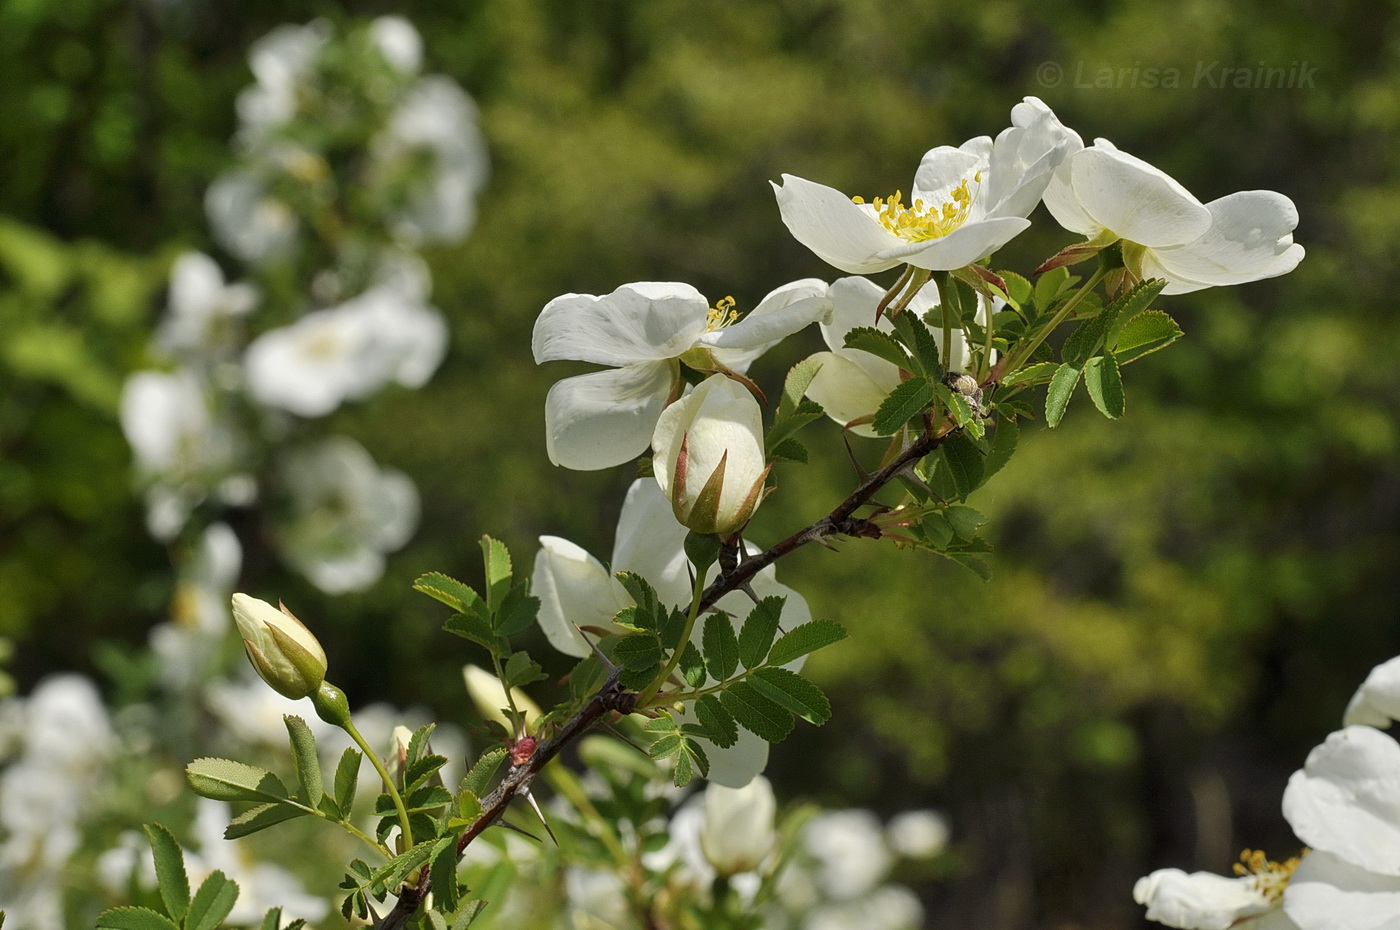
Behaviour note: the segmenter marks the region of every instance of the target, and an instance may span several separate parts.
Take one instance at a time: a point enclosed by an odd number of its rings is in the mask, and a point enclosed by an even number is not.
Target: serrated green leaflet
[[[802,428],[824,416],[824,410],[820,405],[808,400],[801,403],[795,412],[787,417],[775,420],[766,438],[766,445],[771,460],[775,451],[790,441],[790,437]]]
[[[857,327],[847,332],[844,342],[845,347],[866,352],[906,370],[910,370],[914,367],[908,355],[898,342],[891,335],[871,327]]]
[[[179,926],[163,915],[144,907],[120,907],[107,910],[98,917],[95,926],[96,930],[180,930]]]
[[[1062,364],[1052,378],[1047,392],[1045,412],[1047,426],[1053,428],[1058,425],[1062,418],[1082,373],[1080,368],[1067,364]]]
[[[449,618],[443,625],[444,631],[457,635],[483,646],[494,653],[502,650],[502,644],[488,617],[472,613],[458,613]]]
[[[1002,384],[1008,386],[1019,384],[1031,384],[1049,380],[1058,369],[1059,365],[1053,362],[1040,362],[1023,367],[1012,373],[1002,380]]]
[[[1113,324],[1106,333],[1106,345],[1115,346],[1120,338],[1122,329],[1126,322],[1142,314],[1160,294],[1168,282],[1162,279],[1150,279],[1141,282],[1112,302],[1111,306],[1115,311]]]
[[[457,907],[460,899],[459,886],[457,879],[457,859],[454,837],[448,836],[439,840],[435,846],[430,868],[430,873],[435,904],[451,911]]]
[[[964,500],[983,483],[985,472],[985,462],[983,454],[976,442],[964,433],[958,432],[948,436],[940,448],[956,486],[958,499]]]
[[[782,441],[768,451],[769,460],[776,463],[805,464],[809,463],[809,453],[805,446],[796,440],[790,438]]]
[[[266,802],[287,800],[288,796],[286,788],[274,774],[264,769],[231,760],[212,758],[200,758],[189,763],[186,768],[187,781],[196,794],[213,800]]]
[[[733,718],[714,695],[706,695],[695,701],[695,717],[708,732],[712,741],[722,748],[729,748],[738,741],[738,728]]]
[[[738,640],[738,652],[740,660],[746,669],[751,669],[763,663],[773,642],[785,601],[782,597],[773,596],[762,599],[753,609],[743,623]]]
[[[793,672],[782,668],[773,667],[758,670],[748,680],[759,693],[801,718],[817,726],[825,723],[831,716],[830,702],[825,695],[816,685]]]
[[[498,603],[494,616],[495,631],[499,636],[508,637],[523,631],[534,624],[540,607],[539,599],[528,593],[525,582],[512,586],[503,594]]]
[[[1039,277],[1034,288],[1034,301],[1037,315],[1042,315],[1049,311],[1055,300],[1070,284],[1070,274],[1067,268],[1059,267],[1047,272]]]
[[[847,632],[840,624],[829,620],[813,620],[792,629],[779,638],[769,652],[768,661],[774,665],[785,665],[805,655],[846,638]]]
[[[447,761],[445,757],[433,753],[411,761],[404,774],[404,781],[409,792],[414,791],[424,784],[438,772]],[[439,778],[438,783],[442,783]]]
[[[1002,270],[997,272],[1005,284],[1009,301],[1012,305],[1018,307],[1028,302],[1034,293],[1031,283],[1024,277],[1014,272]]]
[[[413,588],[460,612],[469,612],[478,604],[482,602],[480,597],[474,589],[442,573],[432,572],[421,576],[413,583]]]
[[[310,811],[288,803],[269,803],[256,806],[234,817],[224,832],[225,839],[235,839],[252,834],[289,820],[308,815]]]
[[[181,846],[172,833],[160,823],[145,825],[144,830],[152,850],[159,892],[168,914],[177,921],[182,922],[189,906],[190,892]]]
[[[513,653],[507,661],[504,670],[507,687],[520,687],[548,677],[541,666],[526,653],[522,651]]]
[[[185,930],[215,930],[232,910],[238,895],[238,886],[221,872],[216,870],[206,878],[191,900],[184,924]]]
[[[955,534],[952,526],[942,512],[934,512],[926,515],[919,525],[924,541],[935,550],[941,550],[948,546],[954,538]]]
[[[354,747],[345,749],[337,766],[334,779],[335,802],[343,817],[348,817],[356,794],[358,777],[362,756]]]
[[[821,361],[810,357],[793,366],[786,376],[775,420],[780,421],[791,417],[802,402],[805,392],[821,367]]]
[[[880,405],[871,424],[871,428],[879,435],[891,435],[900,429],[904,424],[927,408],[934,397],[933,383],[925,378],[916,376],[897,385]]]
[[[317,806],[323,792],[321,771],[314,737],[310,729],[302,718],[294,715],[284,715],[284,722],[288,731],[292,755],[301,791],[299,797],[307,806]]]
[[[1110,343],[1120,364],[1127,364],[1171,344],[1183,334],[1173,319],[1162,311],[1150,310],[1139,314],[1126,321],[1116,335],[1116,339]]]
[[[748,681],[738,681],[720,694],[720,702],[724,709],[729,712],[738,724],[768,742],[773,743],[779,742],[790,733],[794,725],[792,714],[759,692]]]
[[[1019,426],[1016,421],[1002,417],[998,420],[988,453],[985,460],[984,481],[989,479],[1003,468],[1015,452],[1019,439]]]
[[[692,642],[686,642],[677,666],[688,685],[697,688],[703,684],[706,678],[707,670],[700,651]]]
[[[506,748],[498,747],[484,753],[474,764],[462,781],[461,787],[479,796],[484,794],[487,786],[503,760],[508,756]]]
[[[938,342],[927,326],[912,312],[898,314],[894,320],[895,330],[901,342],[910,350],[916,374],[922,375],[932,380],[937,380],[942,374]],[[940,314],[942,310],[935,308],[931,313]]]
[[[630,671],[638,672],[649,669],[659,664],[663,655],[662,647],[656,635],[651,633],[639,633],[622,637],[616,644],[613,651],[613,660]]]
[[[488,535],[481,538],[480,543],[483,556],[483,563],[486,582],[486,602],[493,612],[499,610],[500,604],[512,587],[513,570],[510,555],[504,544]]]
[[[716,681],[722,681],[732,676],[736,670],[739,660],[739,647],[730,618],[726,614],[713,613],[706,616],[703,628],[702,643],[705,663],[710,674]]]
[[[1119,367],[1112,353],[1092,358],[1087,364],[1083,373],[1087,390],[1094,404],[1105,417],[1115,419],[1121,417],[1125,411],[1125,397]]]

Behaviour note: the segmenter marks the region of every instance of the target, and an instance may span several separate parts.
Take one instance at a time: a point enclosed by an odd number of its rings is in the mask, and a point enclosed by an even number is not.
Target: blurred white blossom
[[[946,848],[949,837],[949,829],[946,819],[940,814],[931,810],[911,810],[899,813],[892,817],[886,826],[886,838],[889,848],[899,856],[910,859],[926,859],[935,857]]]
[[[868,893],[881,883],[893,863],[893,857],[885,842],[883,829],[877,817],[870,811],[858,809],[821,812],[807,824],[803,834],[804,847],[819,863],[819,882],[825,893],[834,898],[854,898]]]
[[[247,283],[225,283],[223,272],[211,257],[199,252],[187,252],[180,255],[172,265],[167,311],[157,331],[155,343],[160,349],[176,357],[197,356],[204,350],[214,351],[220,348],[220,337],[226,334],[231,319],[245,317],[257,303],[257,291]]]
[[[381,469],[364,448],[347,437],[333,437],[285,452],[277,472],[286,497],[286,511],[276,528],[276,539],[285,559],[325,592],[334,594],[362,590],[373,584],[383,574],[384,554],[402,547],[417,526],[420,500],[412,481],[394,469]]]

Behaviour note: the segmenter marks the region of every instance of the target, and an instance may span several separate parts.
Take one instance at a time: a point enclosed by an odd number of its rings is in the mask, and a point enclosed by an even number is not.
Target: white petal
[[[1400,876],[1400,744],[1380,731],[1365,726],[1351,726],[1333,733],[1309,754],[1303,769],[1293,774],[1283,796],[1283,814],[1299,838],[1311,848],[1332,853],[1353,864],[1384,875]]]
[[[840,278],[831,284],[827,292],[833,304],[830,320],[820,325],[823,338],[833,351],[844,349],[845,337],[851,329],[873,326],[884,332],[892,332],[893,324],[883,315],[877,324],[875,310],[885,291],[867,278],[856,276]]]
[[[861,417],[873,415],[899,382],[898,369],[892,364],[862,351],[849,349],[838,352],[815,353],[812,358],[820,361],[822,366],[807,388],[806,396],[821,405],[829,417],[843,425]],[[857,435],[872,437],[876,434],[867,423],[851,428]]]
[[[1400,718],[1400,656],[1375,667],[1353,696],[1346,709],[1343,720],[1345,726],[1363,724],[1383,729],[1389,727],[1392,721]]]
[[[895,267],[902,259],[877,257],[880,252],[902,242],[847,196],[832,188],[784,173],[782,186],[773,185],[782,218],[795,238],[828,264],[853,274],[872,273]]]
[[[532,340],[535,361],[578,360],[613,366],[630,365],[675,358],[691,348],[704,332],[709,304],[690,284],[643,282],[622,286],[606,296],[567,294],[549,301],[535,323]]]
[[[991,152],[989,166],[990,176],[986,191],[987,211],[990,215],[1026,217],[1040,200],[1056,169],[1068,155],[1083,148],[1083,142],[1077,134],[1063,126],[1050,108],[1037,98],[1027,97],[1012,108],[1011,119],[1013,125],[999,134]]]
[[[1292,233],[1298,222],[1297,210],[1290,198],[1272,191],[1245,191],[1222,197],[1206,205],[1213,217],[1209,230],[1194,242],[1178,247],[1149,250],[1144,258],[1143,273],[1145,277],[1164,277],[1170,282],[1163,294],[1185,293],[1209,286],[1228,286],[1280,275],[1291,271],[1303,259],[1304,249],[1293,242]]]
[[[543,536],[539,538],[542,548],[536,557],[532,579],[532,591],[540,600],[539,625],[554,648],[562,653],[582,658],[591,653],[588,643],[577,627],[595,626],[609,628],[616,613],[631,603],[625,591],[600,562],[580,547],[559,537]]]
[[[1265,913],[1276,908],[1257,888],[1254,877],[1230,878],[1206,872],[1186,873],[1177,869],[1162,869],[1138,880],[1133,889],[1134,900],[1147,907],[1146,918],[1181,930],[1222,930],[1237,926],[1236,921]]]
[[[595,470],[619,465],[641,454],[650,444],[653,430],[671,389],[673,368],[666,362],[654,362],[576,376],[556,383],[548,393],[545,405],[547,452],[552,463],[577,470]]]
[[[1305,857],[1293,874],[1285,891],[1283,904],[1285,912],[1301,930],[1400,930],[1400,878],[1383,876],[1352,866],[1341,859],[1316,849]]]
[[[926,207],[932,208],[948,202],[953,192],[966,180],[977,204],[980,185],[984,183],[992,141],[987,137],[979,137],[958,148],[941,146],[927,152],[923,157],[915,176],[912,190],[907,202],[911,204],[922,198]],[[979,171],[983,173],[984,182],[977,182],[974,177]]]
[[[691,594],[689,564],[683,552],[683,543],[688,530],[676,520],[670,503],[653,477],[638,478],[629,488],[619,518],[611,564],[614,571],[629,571],[641,575],[656,589],[662,602],[672,606],[688,605]]]
[[[923,242],[902,242],[879,253],[880,259],[895,259],[926,270],[955,270],[973,263],[994,252],[1030,226],[1030,221],[1019,217],[995,217],[979,220],[971,220],[943,237]]]
[[[703,335],[697,342],[715,349],[715,356],[719,362],[732,370],[743,373],[751,363],[778,342],[813,323],[827,318],[831,311],[831,301],[826,298],[826,283],[818,279],[805,279],[782,286],[770,293],[747,315],[737,323]]]
[[[1211,225],[1211,212],[1176,181],[1147,162],[1115,149],[1097,146],[1080,151],[1066,161],[1069,171],[1069,183],[1081,207],[1096,223],[1123,238],[1150,248],[1186,244],[1200,237]]]

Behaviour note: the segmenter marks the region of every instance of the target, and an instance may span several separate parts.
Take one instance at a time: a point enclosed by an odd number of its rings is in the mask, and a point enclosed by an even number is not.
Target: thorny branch
[[[890,462],[870,475],[830,513],[760,553],[724,570],[702,593],[701,610],[709,609],[724,595],[744,588],[759,571],[807,543],[838,535],[862,535],[867,525],[853,514],[899,474],[939,447],[952,430],[941,430],[928,430]],[[573,716],[539,746],[525,763],[512,765],[499,785],[482,802],[483,812],[459,838],[456,849],[459,856],[476,837],[498,821],[516,795],[526,791],[542,768],[564,749],[611,712],[630,713],[637,695],[622,688],[614,670],[601,688]],[[424,869],[416,886],[402,888],[396,906],[374,925],[375,930],[403,930],[431,890],[430,870]]]

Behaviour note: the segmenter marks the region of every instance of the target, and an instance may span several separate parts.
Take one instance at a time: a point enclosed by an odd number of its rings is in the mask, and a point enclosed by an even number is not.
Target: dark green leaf
[[[1016,421],[1003,417],[998,420],[985,462],[983,478],[984,482],[1000,471],[1013,455],[1019,441],[1019,426]]]
[[[695,704],[695,716],[708,732],[712,741],[721,748],[729,748],[738,741],[738,727],[732,716],[723,707],[718,699],[712,694],[699,698]]]
[[[661,645],[656,635],[649,633],[641,633],[627,635],[618,640],[613,651],[613,660],[630,671],[644,671],[654,667],[660,663],[663,653]]]
[[[881,404],[871,424],[872,429],[879,435],[891,435],[900,429],[904,424],[927,408],[934,396],[933,382],[921,377],[913,377],[896,386]]]
[[[540,605],[539,599],[528,593],[526,586],[522,583],[510,587],[501,598],[496,609],[495,618],[495,629],[498,636],[508,637],[524,631],[535,623]]]
[[[847,632],[840,624],[829,620],[813,620],[792,629],[780,637],[769,652],[768,662],[776,666],[785,665],[805,655],[846,638]]]
[[[448,761],[445,757],[435,754],[431,754],[417,759],[409,764],[404,776],[404,782],[410,792],[414,791],[426,784],[441,768]],[[435,783],[441,784],[440,777]]]
[[[308,810],[288,804],[269,803],[256,806],[234,817],[224,832],[225,839],[235,839],[255,833],[277,824],[309,814]]]
[[[934,550],[940,550],[945,548],[953,541],[955,534],[952,526],[942,512],[933,512],[926,515],[919,525],[925,540]]]
[[[144,907],[118,907],[103,912],[97,919],[95,926],[96,930],[180,930],[179,926],[163,915]]]
[[[726,680],[734,674],[739,661],[739,645],[735,636],[732,623],[728,615],[720,613],[712,613],[706,616],[703,629],[702,642],[705,663],[710,675],[717,681]]]
[[[1157,310],[1149,310],[1128,319],[1122,326],[1111,345],[1120,364],[1127,364],[1168,345],[1180,338],[1182,332],[1174,320],[1165,313]]]
[[[897,335],[906,347],[910,350],[915,368],[915,373],[936,381],[941,377],[943,370],[940,360],[939,336],[935,336],[924,323],[913,312],[905,312],[898,315],[893,321]],[[941,308],[935,308],[932,313],[941,315]]]
[[[444,574],[434,572],[422,575],[413,583],[413,588],[432,597],[459,612],[472,613],[483,601],[474,589]]]
[[[288,799],[287,790],[278,778],[267,770],[235,761],[215,758],[200,758],[189,763],[186,768],[187,781],[196,794],[210,799],[226,801],[279,801]]]
[[[979,527],[987,522],[985,517],[973,508],[962,506],[952,506],[945,511],[945,516],[958,538],[967,541],[975,538]]]
[[[1008,386],[1025,383],[1030,384],[1049,380],[1058,369],[1059,365],[1053,362],[1041,362],[1021,368],[1002,379],[1002,384]]]
[[[720,701],[724,709],[732,715],[738,724],[768,742],[773,743],[779,742],[790,733],[794,725],[791,713],[762,694],[746,681],[738,681],[720,694]]]
[[[985,472],[985,461],[983,453],[975,441],[963,433],[959,432],[948,436],[941,448],[945,460],[956,485],[958,498],[964,500],[983,483]]]
[[[866,352],[906,370],[910,370],[914,367],[907,354],[894,337],[873,327],[859,327],[851,330],[846,334],[844,342],[845,347]]]
[[[1084,375],[1087,390],[1095,405],[1106,418],[1117,419],[1123,415],[1125,408],[1125,400],[1119,367],[1112,353],[1092,358],[1086,365]]]
[[[796,440],[788,438],[771,447],[768,452],[768,457],[770,461],[777,463],[807,464],[809,460],[809,453],[805,446]]]
[[[281,916],[282,912],[280,907],[274,907],[268,911],[265,915],[262,923],[261,930],[281,930]]]
[[[184,925],[187,930],[215,930],[231,911],[236,901],[239,890],[237,884],[230,880],[220,871],[216,870],[209,875],[201,885],[192,898]]]
[[[303,719],[294,715],[284,715],[284,722],[288,730],[292,755],[301,790],[300,798],[308,806],[314,807],[319,804],[323,789],[322,775],[315,740],[311,730]]]
[[[521,651],[512,654],[506,662],[504,670],[507,687],[519,687],[548,678],[542,667],[526,653]]]
[[[1037,312],[1042,315],[1049,311],[1057,296],[1065,290],[1070,284],[1070,274],[1067,268],[1060,267],[1044,273],[1037,281],[1034,288],[1034,301]]]
[[[1061,420],[1081,375],[1081,369],[1064,363],[1055,373],[1047,390],[1046,405],[1046,424],[1051,428],[1057,426]]]
[[[687,614],[679,610],[674,610],[663,616],[660,625],[660,640],[663,648],[667,650],[674,650],[679,646],[681,637],[685,632]]]
[[[487,617],[473,613],[458,613],[449,618],[443,625],[444,630],[469,640],[485,647],[494,653],[500,653],[503,645]]]
[[[830,703],[822,691],[814,684],[791,671],[782,668],[773,667],[758,670],[748,680],[759,693],[805,720],[816,725],[824,724],[831,716]]]
[[[409,812],[432,811],[453,802],[453,795],[443,785],[426,785],[413,792],[405,801],[406,808]]]
[[[752,610],[743,624],[738,637],[738,652],[740,660],[746,669],[751,669],[763,663],[773,642],[778,626],[785,599],[777,596],[770,596],[762,599]]]
[[[696,648],[693,642],[687,642],[681,654],[678,667],[686,683],[694,688],[700,687],[706,679],[707,671],[700,650]]]
[[[146,825],[144,829],[153,853],[158,888],[168,914],[177,922],[183,921],[189,905],[190,889],[183,859],[183,852],[179,843],[171,832],[160,823]]]
[[[454,838],[449,836],[439,840],[431,862],[430,875],[435,907],[441,907],[449,911],[454,910],[458,905],[460,898],[460,888],[457,878],[457,858]]]
[[[640,575],[630,572],[617,572],[615,576],[624,589],[632,598],[634,602],[642,611],[654,614],[658,611],[659,600],[654,588]]]
[[[965,553],[945,552],[944,555],[973,572],[983,581],[988,581],[991,577],[991,569],[985,560]]]
[[[356,792],[358,777],[362,756],[357,750],[352,747],[345,750],[337,766],[334,779],[335,802],[343,817],[349,818]]]

